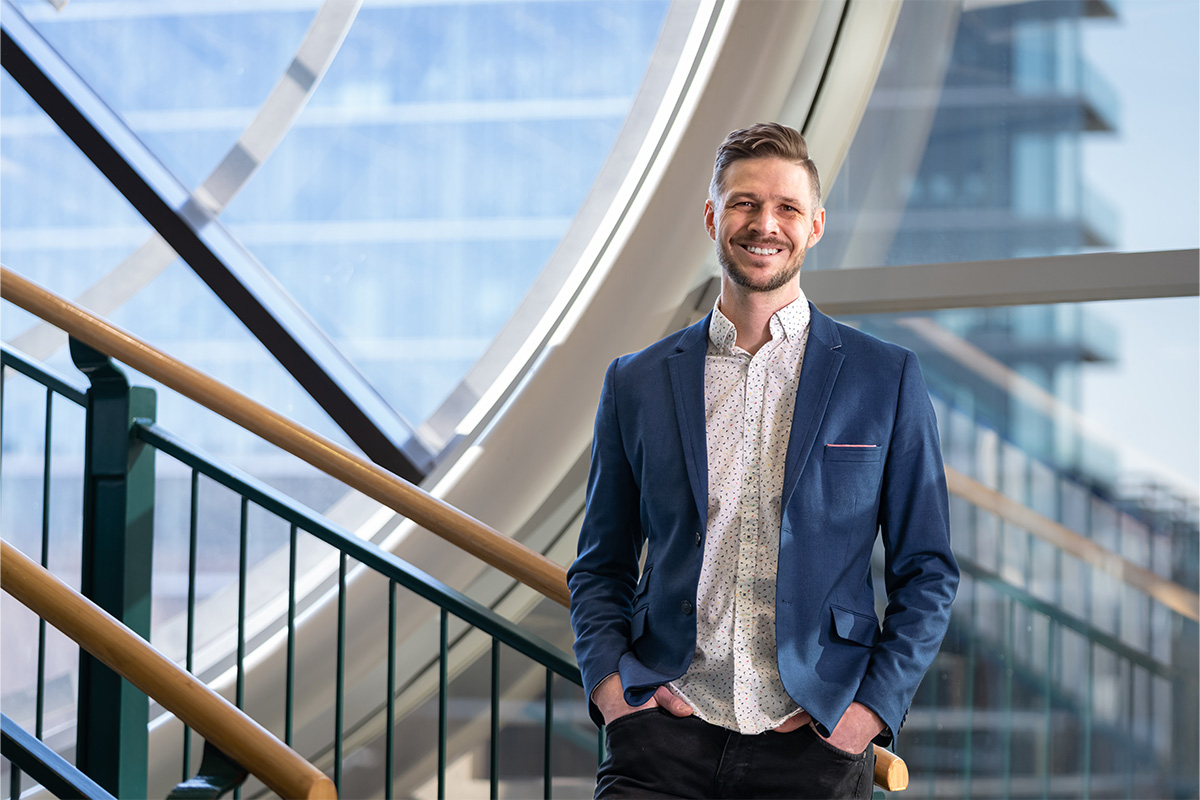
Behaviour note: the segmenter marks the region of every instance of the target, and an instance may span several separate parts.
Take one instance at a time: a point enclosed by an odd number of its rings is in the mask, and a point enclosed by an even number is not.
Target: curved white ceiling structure
[[[861,116],[887,46],[899,3],[679,0],[672,7],[650,71],[609,162],[551,264],[489,352],[423,432],[452,448],[424,484],[432,493],[565,564],[572,558],[598,391],[606,365],[617,355],[637,350],[708,310],[695,308],[695,299],[716,269],[701,217],[716,147],[730,130],[763,120],[780,119],[805,128],[815,158],[830,181]],[[358,516],[360,534],[374,538],[401,557],[513,617],[522,617],[542,599],[406,522],[366,507],[342,509],[346,519]],[[382,731],[377,694],[367,689],[385,661],[385,641],[351,628],[346,645],[354,657],[346,682],[348,747],[370,741]],[[330,693],[317,682],[296,688],[296,746],[303,752],[318,752],[329,740]],[[278,636],[258,648],[245,681],[249,713],[269,724],[283,712],[258,699],[283,679],[283,643]],[[312,658],[336,633],[336,601],[329,595],[303,619]],[[381,582],[356,574],[348,601],[348,616],[376,613]],[[153,741],[166,752],[178,741],[173,725],[164,725]],[[570,634],[561,613],[557,635],[544,633],[569,648]],[[416,615],[401,624],[417,631],[426,620]]]

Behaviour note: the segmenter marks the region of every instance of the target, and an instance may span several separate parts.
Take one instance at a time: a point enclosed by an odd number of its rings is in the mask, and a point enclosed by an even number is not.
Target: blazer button
[[[683,600],[681,604],[681,610],[683,614],[688,615],[692,614],[693,608],[693,604],[688,600]]]
[[[695,532],[695,543],[698,547],[702,545],[702,534],[699,532]]]

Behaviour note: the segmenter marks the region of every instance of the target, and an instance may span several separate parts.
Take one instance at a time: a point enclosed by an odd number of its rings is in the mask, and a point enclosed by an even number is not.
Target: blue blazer
[[[904,722],[909,704],[946,631],[959,573],[950,545],[947,494],[934,413],[914,354],[833,321],[813,308],[785,465],[776,596],[777,659],[783,685],[826,737],[855,699],[878,713],[888,727],[877,741],[885,745]],[[684,675],[696,648],[695,606],[706,531],[708,502],[704,375],[710,317],[639,352],[616,359],[607,370],[596,419],[585,515],[576,560],[568,572],[576,652],[588,698],[602,678],[619,671],[628,704],[643,705],[658,686]],[[887,607],[881,625],[876,614],[871,575],[872,545],[881,534],[885,550]],[[637,569],[644,544],[647,549],[644,569]],[[590,703],[592,718],[602,724],[598,709]],[[872,445],[854,448],[830,447],[837,444]]]

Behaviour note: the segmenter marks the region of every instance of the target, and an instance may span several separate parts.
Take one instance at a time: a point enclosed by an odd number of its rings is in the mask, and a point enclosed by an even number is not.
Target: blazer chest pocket
[[[870,647],[877,643],[880,634],[878,620],[872,615],[866,615],[836,606],[831,606],[832,622],[833,630],[840,639]]]
[[[878,445],[836,444],[825,444],[823,458],[824,462],[878,462],[881,458],[883,448]]]

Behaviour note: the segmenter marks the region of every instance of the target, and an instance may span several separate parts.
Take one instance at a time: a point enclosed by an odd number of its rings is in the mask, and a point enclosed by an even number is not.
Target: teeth
[[[760,255],[773,255],[779,252],[779,249],[770,249],[747,246],[747,250],[753,254]]]

